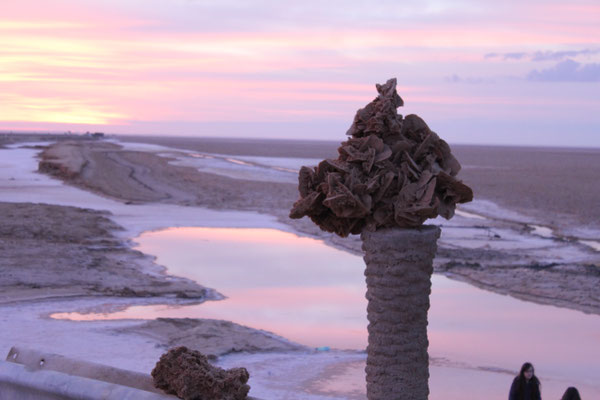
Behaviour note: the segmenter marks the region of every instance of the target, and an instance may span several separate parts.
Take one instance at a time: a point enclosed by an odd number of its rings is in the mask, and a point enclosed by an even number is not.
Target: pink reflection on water
[[[519,369],[521,363],[527,360],[534,363],[538,374],[550,377],[573,376],[580,382],[597,385],[600,374],[600,317],[566,309],[520,301],[508,296],[492,294],[456,281],[446,279],[439,291],[435,283],[440,277],[435,277],[429,321],[430,354],[464,360],[476,365],[491,366],[505,366],[513,370]]]
[[[139,239],[141,252],[157,255],[157,263],[169,266],[169,273],[193,279],[204,285],[215,288],[228,298],[222,301],[209,301],[199,305],[178,307],[156,306],[136,306],[120,312],[107,314],[82,314],[72,313],[54,314],[53,317],[83,320],[168,317],[173,318],[210,318],[230,320],[245,325],[274,332],[289,339],[312,347],[329,346],[338,348],[361,349],[366,347],[366,307],[363,271],[364,265],[361,258],[324,246],[322,242],[271,229],[174,228],[163,231],[144,234]]]
[[[364,349],[367,343],[364,265],[361,258],[325,246],[322,242],[271,229],[235,229],[178,228],[141,235],[139,250],[158,256],[158,263],[169,267],[169,273],[193,279],[226,295],[227,299],[220,301],[209,301],[199,305],[175,307],[157,306],[142,306],[111,314],[55,314],[54,317],[82,320],[136,318],[180,317],[225,319],[256,328],[268,330],[308,346],[329,346],[337,348]],[[569,382],[587,388],[589,395],[600,395],[598,380],[600,373],[600,317],[570,310],[520,301],[511,297],[490,293],[460,282],[435,275],[433,280],[428,330],[431,356],[446,358],[475,368],[479,366],[517,370],[524,361],[533,362],[549,393],[558,398],[560,388]],[[474,371],[448,374],[447,370],[436,366],[432,371],[432,388],[447,387],[436,380],[458,375],[454,380],[468,382]],[[494,378],[489,377],[490,372],[479,372],[482,381],[493,380],[498,388],[510,384],[511,376],[496,373]]]

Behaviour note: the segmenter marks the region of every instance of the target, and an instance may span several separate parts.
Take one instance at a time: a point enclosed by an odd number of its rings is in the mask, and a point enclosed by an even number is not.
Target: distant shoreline
[[[208,135],[204,136],[184,135],[140,134],[130,134],[106,132],[102,132],[108,138],[114,138],[118,140],[133,142],[153,142],[156,140],[168,140],[177,139],[194,140],[210,142],[217,142],[221,141],[230,143],[234,142],[250,144],[255,143],[279,143],[322,144],[326,146],[331,145],[337,147],[342,141],[346,140],[346,136],[341,133],[339,139],[312,139],[256,137],[236,136],[212,136]],[[449,142],[453,149],[461,147],[470,148],[520,149],[525,150],[532,150],[553,151],[558,150],[600,153],[600,146],[593,146],[589,147],[562,145],[563,146],[536,144],[537,145],[527,144],[517,145],[513,144],[491,143],[487,144],[479,143]],[[76,132],[68,133],[63,130],[50,131],[40,130],[20,130],[0,129],[0,136],[5,135],[12,135],[59,136],[72,138],[79,136],[84,136],[85,132]],[[89,131],[94,134],[97,130]]]
[[[566,236],[580,234],[582,230],[600,230],[600,182],[597,178],[600,174],[600,149],[583,149],[579,148],[486,146],[478,145],[452,145],[453,152],[464,167],[457,177],[473,187],[476,199],[485,199],[534,217],[541,224],[558,229]],[[133,135],[107,135],[112,139],[127,143],[146,143],[216,154],[279,157],[315,158],[323,159],[337,157],[337,148],[340,142],[303,140],[214,138],[202,137],[169,137]],[[61,134],[50,136],[43,134],[20,134],[0,134],[0,145],[17,141],[33,141],[40,140],[57,141],[90,139],[86,136]],[[600,241],[600,236],[588,238]]]

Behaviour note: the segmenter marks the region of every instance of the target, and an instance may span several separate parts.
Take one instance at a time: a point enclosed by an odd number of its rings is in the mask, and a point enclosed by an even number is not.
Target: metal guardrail
[[[0,361],[0,398],[8,400],[94,400],[102,399],[109,400],[168,400],[176,399],[176,397],[149,392],[134,388],[48,370],[41,370],[33,371],[22,365],[4,361]]]
[[[5,361],[0,361],[0,399],[39,400],[175,400],[176,396],[168,395],[154,387],[152,379],[150,375],[56,355],[19,347],[13,347],[9,352]],[[247,400],[261,400],[249,396]]]

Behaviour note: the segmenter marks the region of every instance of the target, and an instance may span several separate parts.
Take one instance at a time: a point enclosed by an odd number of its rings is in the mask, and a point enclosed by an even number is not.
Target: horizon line
[[[28,130],[0,129],[0,134],[5,135],[13,134],[18,135],[23,134],[76,136],[97,133],[102,133],[105,138],[116,137],[134,137],[139,136],[169,138],[205,139],[230,141],[235,140],[265,141],[296,142],[333,142],[340,143],[345,140],[311,138],[311,139],[284,138],[262,137],[226,136],[191,135],[189,134],[175,134],[137,133],[118,133],[104,132],[97,130],[83,132],[81,131],[74,131]],[[555,145],[533,144],[519,144],[493,143],[479,143],[458,141],[448,143],[453,146],[495,147],[516,148],[531,148],[554,149],[587,150],[600,150],[600,146],[593,146],[583,147],[579,145]]]

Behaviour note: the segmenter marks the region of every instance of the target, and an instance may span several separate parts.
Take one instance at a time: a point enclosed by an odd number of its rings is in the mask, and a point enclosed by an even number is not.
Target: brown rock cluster
[[[245,368],[236,368],[225,370],[211,365],[206,357],[201,353],[182,346],[170,350],[162,356],[151,373],[156,387],[185,400],[246,400],[250,387],[247,383],[249,375]]]
[[[448,219],[453,217],[456,203],[471,202],[473,194],[470,188],[453,177],[460,171],[460,165],[451,153],[449,146],[417,115],[409,115],[403,119],[396,109],[404,104],[396,90],[396,78],[383,85],[376,85],[379,96],[365,107],[357,111],[354,121],[347,133],[351,137],[338,148],[339,158],[323,160],[317,167],[302,167],[299,174],[299,185],[300,199],[294,204],[290,214],[291,219],[308,216],[322,229],[343,236],[360,233],[365,229],[372,232],[379,228],[401,227],[406,228],[418,227],[427,219],[440,215]]]

